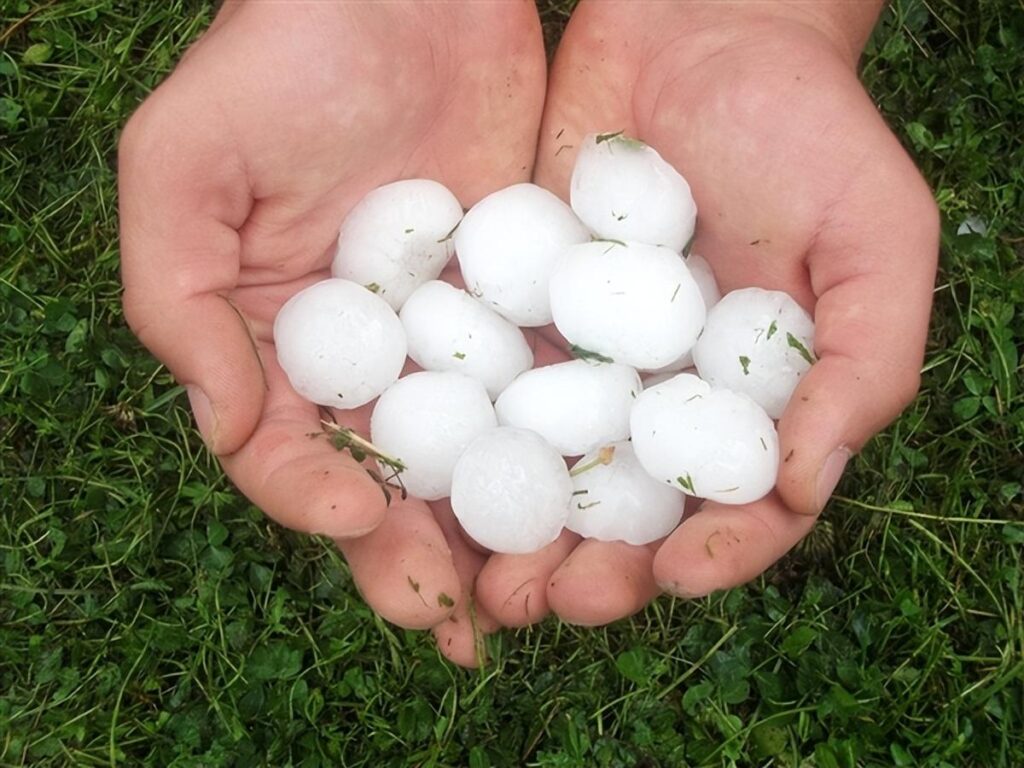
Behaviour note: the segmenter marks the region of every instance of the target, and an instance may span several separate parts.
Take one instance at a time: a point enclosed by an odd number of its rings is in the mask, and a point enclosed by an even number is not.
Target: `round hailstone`
[[[409,493],[418,498],[436,500],[450,495],[452,475],[456,461],[471,441],[480,434],[497,425],[494,409],[483,384],[460,373],[422,371],[401,378],[384,392],[376,403],[371,419],[371,441],[384,453],[400,460],[407,467],[401,474],[401,479]]]
[[[460,203],[446,187],[434,180],[410,179],[387,184],[371,191],[349,212],[342,223],[332,267],[332,275],[359,283],[377,293],[397,311],[416,287],[438,277],[453,253],[452,233],[464,214]]]
[[[759,405],[745,395],[722,389],[712,389],[709,384],[690,374],[680,374],[672,379],[644,391],[638,398],[631,415],[631,436],[637,459],[651,476],[688,494],[727,504],[744,504],[760,499],[775,486],[779,457],[778,438],[773,422]]]
[[[532,430],[539,434],[564,456],[577,456],[614,441],[627,439],[629,435],[629,413],[642,387],[636,370],[624,365],[573,360],[530,370],[521,374],[504,390],[495,405],[499,423]]]
[[[400,314],[408,338],[409,356],[421,367],[428,370],[461,372],[483,383],[493,400],[520,373],[531,368],[533,364],[532,352],[522,332],[508,321],[461,290],[441,281],[429,281],[416,290],[405,303]]]
[[[451,502],[454,513],[467,534],[480,544],[497,552],[512,554],[524,554],[537,551],[556,539],[568,516],[573,484],[563,460],[556,450],[533,431],[511,427],[497,427],[481,434],[468,446],[456,464],[452,481]]]
[[[619,442],[609,446],[614,450],[606,464],[600,450],[583,457],[573,470],[584,470],[573,476],[574,492],[566,527],[584,537],[607,541],[621,540],[634,545],[644,545],[667,535],[678,525],[684,510],[685,498],[682,492],[654,479],[639,465],[630,442]]]
[[[704,324],[706,311],[697,285],[679,254],[667,248],[637,243],[616,243],[597,241],[569,247],[551,279],[550,288],[551,306],[555,324],[565,338],[584,350],[636,368],[655,369],[675,361],[693,346]]]
[[[385,301],[356,283],[340,279],[327,279],[310,286],[291,297],[280,309],[274,321],[273,333],[277,357],[293,388],[306,399],[318,404],[343,409],[356,408],[372,400],[397,380],[405,361],[407,348],[405,332],[398,317]]]
[[[709,264],[703,257],[691,253],[686,259],[687,266],[699,289],[708,312],[722,297],[712,270]],[[694,367],[692,349],[686,352],[678,359],[667,365],[648,372],[655,373],[673,374]],[[663,381],[672,376],[668,375]]]
[[[467,290],[516,325],[527,327],[543,326],[551,322],[548,282],[557,260],[569,245],[590,241],[590,234],[568,206],[549,191],[530,183],[520,183],[495,192],[479,201],[464,217],[454,236],[457,256]]]
[[[747,288],[730,292],[709,312],[703,333],[694,350],[694,360],[700,376],[714,386],[727,388],[748,395],[774,419],[780,418],[800,378],[814,362],[814,324],[809,314],[785,293],[757,288]]]
[[[609,240],[632,241],[665,246],[677,252],[681,251],[693,235],[697,211],[689,186],[685,179],[652,148],[642,142],[619,134],[591,134],[585,138],[577,156],[571,180],[570,195],[572,208],[583,222],[598,236]]]

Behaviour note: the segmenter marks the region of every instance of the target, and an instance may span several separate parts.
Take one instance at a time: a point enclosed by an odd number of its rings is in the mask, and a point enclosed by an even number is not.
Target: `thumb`
[[[816,361],[798,387],[779,423],[781,461],[777,489],[789,509],[805,514],[819,514],[838,483],[848,459],[907,406],[917,394],[928,325],[938,249],[939,215],[930,193],[908,157],[900,151],[880,161],[889,167],[873,174],[865,174],[833,210],[829,222],[820,230],[807,259],[811,284],[817,300],[814,310]]]
[[[143,344],[167,366],[176,379],[186,387],[200,432],[212,451],[220,455],[234,452],[249,438],[262,412],[265,384],[260,360],[244,317],[227,298],[227,292],[236,286],[239,269],[239,240],[237,231],[252,205],[247,180],[233,153],[225,147],[224,126],[210,125],[208,119],[180,120],[177,116],[213,114],[194,103],[178,104],[172,79],[153,94],[126,125],[119,147],[119,188],[124,312],[127,322]]]

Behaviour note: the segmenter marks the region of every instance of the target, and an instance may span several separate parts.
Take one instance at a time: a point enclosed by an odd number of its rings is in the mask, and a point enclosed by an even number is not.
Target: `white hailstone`
[[[607,541],[621,540],[634,545],[644,545],[667,535],[678,525],[684,510],[685,498],[682,492],[651,477],[637,461],[632,445],[628,442],[619,442],[609,446],[613,451],[607,462],[599,450],[585,456],[576,465],[573,471],[582,470],[573,477],[574,492],[566,527],[584,537]]]
[[[693,235],[697,211],[689,186],[685,179],[650,146],[620,134],[591,134],[585,138],[577,156],[571,180],[570,195],[572,208],[583,222],[599,237],[614,240],[627,240],[665,246],[677,252],[681,251]]]
[[[543,326],[551,322],[548,283],[557,260],[569,245],[590,241],[590,234],[569,207],[551,192],[531,183],[520,183],[495,192],[479,201],[464,217],[454,235],[457,257],[467,290],[516,325],[527,327]]]
[[[973,234],[986,235],[988,231],[988,227],[984,220],[977,216],[972,214],[967,216],[960,224],[956,231],[956,236],[961,236]]]
[[[563,459],[541,436],[529,430],[502,426],[484,432],[468,446],[456,464],[452,481],[451,498],[452,509],[463,528],[476,542],[497,552],[512,554],[524,554],[537,551],[557,538],[568,516],[573,484]]]
[[[760,405],[774,419],[780,418],[800,378],[813,364],[814,324],[809,314],[785,293],[757,288],[747,288],[730,292],[709,312],[703,333],[694,349],[694,360],[700,376],[714,386],[727,388],[747,395]]]
[[[672,379],[646,390],[639,396],[631,414],[631,436],[637,459],[651,476],[688,494],[727,504],[749,503],[766,495],[775,484],[779,457],[778,439],[774,424],[761,407],[747,396],[724,389],[714,389],[706,382],[691,374],[680,374]]]
[[[704,324],[706,311],[699,289],[685,263],[676,252],[664,247],[634,243],[598,241],[569,247],[552,276],[550,286],[551,305],[555,326],[569,342],[585,350],[639,369],[655,369],[675,361],[693,346]]]
[[[429,281],[417,289],[407,300],[399,314],[408,338],[409,357],[426,370],[461,372],[483,383],[492,400],[520,373],[533,366],[533,354],[523,334],[517,327],[463,291],[441,281]]]
[[[722,297],[710,266],[704,258],[696,254],[691,253],[686,259],[687,266],[699,289],[708,312]],[[669,374],[662,380],[666,380],[676,373],[693,367],[692,348],[676,360],[665,366],[649,371],[650,373]]]
[[[497,400],[495,407],[499,423],[532,430],[539,434],[564,456],[578,456],[606,443],[629,438],[629,413],[642,388],[639,377],[634,369],[624,365],[573,360],[526,371],[521,374],[508,386]]]
[[[478,381],[460,373],[421,371],[401,378],[384,392],[375,404],[371,420],[371,440],[382,452],[399,460],[406,466],[400,477],[410,495],[427,500],[437,500],[450,495],[452,476],[457,459],[476,436],[497,425],[493,406],[483,385]]]
[[[434,180],[412,179],[394,182],[374,189],[352,208],[342,223],[332,267],[332,275],[359,283],[377,293],[397,311],[416,287],[438,277],[453,253],[452,233],[464,214],[460,203],[446,187]]]
[[[280,309],[274,321],[273,334],[277,357],[292,386],[301,396],[317,404],[344,409],[356,408],[372,400],[398,379],[406,357],[406,336],[399,318],[385,301],[359,284],[341,279],[327,279],[310,286],[291,297]]]

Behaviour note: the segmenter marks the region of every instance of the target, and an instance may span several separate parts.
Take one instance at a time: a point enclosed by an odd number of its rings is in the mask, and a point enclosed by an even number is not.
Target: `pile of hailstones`
[[[779,418],[798,381],[813,362],[813,322],[806,312],[784,293],[748,287],[721,297],[706,260],[683,252],[693,236],[697,212],[688,184],[653,148],[621,134],[590,134],[579,151],[571,182],[571,207],[540,187],[525,182],[494,192],[465,213],[452,193],[434,180],[403,180],[374,189],[352,210],[342,224],[330,278],[292,296],[278,313],[273,330],[279,361],[295,390],[313,403],[340,409],[354,409],[379,397],[372,413],[370,440],[378,453],[401,461],[401,479],[409,493],[429,501],[448,497],[462,528],[478,543],[500,553],[530,553],[550,544],[565,527],[585,537],[644,544],[668,535],[681,520],[686,494],[732,505],[753,502],[774,487],[780,452],[773,419]],[[537,368],[523,329],[553,323],[577,359]],[[455,251],[466,290],[437,279]],[[400,377],[408,356],[422,371]]]

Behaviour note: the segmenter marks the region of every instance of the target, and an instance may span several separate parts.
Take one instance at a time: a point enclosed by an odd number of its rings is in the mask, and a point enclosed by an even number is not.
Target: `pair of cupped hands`
[[[478,664],[481,634],[537,622],[552,612],[575,625],[601,625],[634,613],[662,592],[692,598],[746,582],[764,571],[810,531],[852,454],[899,413],[917,391],[937,256],[938,216],[928,188],[858,81],[855,64],[880,4],[709,3],[586,2],[576,9],[548,73],[538,15],[529,0],[449,3],[229,3],[125,128],[119,153],[125,316],[137,335],[186,387],[199,431],[239,490],[279,524],[335,539],[365,600],[382,617],[403,627],[432,629],[442,653],[460,665]],[[533,555],[486,554],[464,538],[447,503],[393,498],[391,505],[361,464],[310,433],[320,430],[320,411],[293,392],[276,361],[271,329],[278,307],[301,288],[326,277],[339,224],[348,210],[371,188],[402,178],[431,178],[446,184],[466,207],[499,188],[531,179],[566,199],[574,154],[585,133],[622,130],[651,144],[689,180],[700,212],[695,250],[709,260],[724,292],[747,285],[787,291],[815,316],[817,358],[779,423],[781,465],[776,492],[745,507],[704,503],[665,540],[646,546],[586,540],[569,532]],[[529,333],[539,366],[568,358],[550,328]],[[369,408],[335,414],[340,422],[367,434]]]

